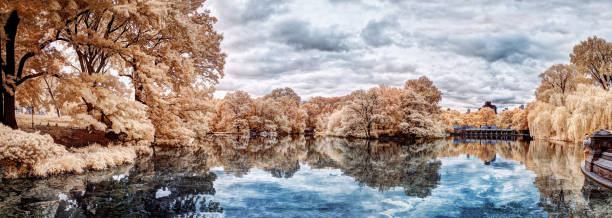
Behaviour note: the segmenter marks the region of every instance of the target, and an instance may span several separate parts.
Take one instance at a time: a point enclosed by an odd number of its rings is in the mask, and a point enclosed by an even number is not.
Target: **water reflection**
[[[344,139],[328,137],[313,138],[295,137],[273,138],[255,138],[232,136],[220,136],[207,138],[199,146],[181,149],[156,148],[154,156],[141,160],[135,164],[101,172],[92,172],[82,175],[64,175],[41,180],[3,180],[0,189],[0,216],[77,217],[168,217],[180,215],[231,216],[257,215],[266,217],[317,216],[492,216],[610,216],[610,191],[586,180],[579,169],[582,153],[580,145],[543,141],[525,141],[448,139],[412,144]]]
[[[475,156],[485,164],[489,164],[494,161],[497,156],[523,164],[529,170],[536,174],[533,184],[538,190],[540,197],[537,205],[544,210],[551,216],[580,216],[599,217],[611,215],[612,211],[606,209],[610,206],[592,205],[593,199],[589,200],[589,195],[596,195],[595,199],[609,202],[612,198],[607,194],[611,191],[588,181],[580,171],[580,164],[583,159],[582,149],[579,144],[561,142],[537,140],[529,142],[521,141],[498,141],[493,145],[476,140],[471,143],[453,143],[442,150],[440,158],[465,154]]]

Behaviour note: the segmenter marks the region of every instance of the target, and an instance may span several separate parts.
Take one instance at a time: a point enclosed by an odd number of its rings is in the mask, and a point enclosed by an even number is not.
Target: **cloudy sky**
[[[290,87],[305,99],[315,96],[341,96],[357,89],[365,89],[381,84],[402,86],[405,80],[428,76],[443,93],[442,106],[457,109],[476,108],[488,99],[499,105],[512,107],[533,100],[533,92],[540,82],[538,74],[554,63],[567,63],[572,47],[589,36],[595,35],[612,40],[612,4],[604,1],[503,1],[491,0],[437,1],[369,0],[209,0],[205,5],[219,20],[215,28],[225,36],[222,46],[227,55],[226,75],[217,87],[216,97],[223,97],[227,91],[245,90],[255,97],[263,95],[275,88]]]

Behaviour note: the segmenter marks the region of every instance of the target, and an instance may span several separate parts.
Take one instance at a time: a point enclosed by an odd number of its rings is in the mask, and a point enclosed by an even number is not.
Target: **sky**
[[[355,179],[338,169],[314,169],[307,164],[301,163],[297,172],[288,178],[275,178],[262,169],[249,169],[248,173],[239,177],[226,173],[223,168],[217,167],[210,169],[217,176],[214,182],[215,195],[204,196],[206,200],[218,202],[224,210],[224,214],[230,217],[239,217],[246,213],[264,214],[271,217],[298,217],[302,216],[333,217],[343,213],[348,217],[478,217],[485,215],[492,217],[509,217],[521,215],[527,217],[542,217],[548,215],[538,205],[540,198],[540,193],[534,182],[537,175],[520,163],[498,157],[489,165],[485,165],[478,158],[462,155],[458,157],[440,158],[441,166],[438,171],[440,179],[425,178],[409,184],[414,192],[424,192],[433,184],[430,195],[421,198],[414,196],[407,196],[406,191],[403,187],[392,187],[384,192],[361,184]],[[378,175],[369,175],[375,178]]]
[[[540,83],[539,74],[553,64],[568,63],[573,46],[590,36],[596,35],[605,39],[612,39],[612,3],[604,1],[570,1],[470,0],[458,1],[344,0],[208,0],[204,5],[217,19],[216,30],[225,36],[221,47],[227,55],[224,77],[217,86],[216,97],[222,97],[228,92],[239,90],[247,91],[253,97],[263,96],[276,88],[291,87],[305,100],[315,96],[342,96],[358,89],[367,89],[382,84],[401,87],[406,80],[427,76],[443,93],[442,107],[462,110],[479,108],[486,101],[491,101],[499,107],[516,107],[534,99],[534,91]]]

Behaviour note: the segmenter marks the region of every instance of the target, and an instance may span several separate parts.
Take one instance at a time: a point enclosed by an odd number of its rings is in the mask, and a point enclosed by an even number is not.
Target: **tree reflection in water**
[[[58,216],[62,217],[77,214],[89,217],[118,217],[127,215],[137,217],[166,217],[180,215],[187,215],[199,212],[223,212],[218,202],[207,200],[208,196],[215,195],[215,190],[212,185],[217,176],[208,170],[205,164],[206,154],[199,148],[185,149],[158,149],[152,158],[146,161],[140,161],[126,174],[115,175],[110,179],[103,180],[99,182],[87,182],[84,190],[73,190],[67,198],[76,200],[78,206],[70,205],[70,201],[63,201],[58,210]]]
[[[216,192],[212,185],[217,176],[206,168],[206,154],[199,149],[159,150],[153,156],[142,160],[132,165],[124,166],[110,170],[88,173],[81,175],[68,175],[56,176],[41,180],[15,180],[3,181],[4,185],[0,189],[0,217],[124,217],[164,217],[180,215],[189,215],[197,212],[206,213],[219,213],[224,212],[219,203],[207,199]]]
[[[281,180],[292,179],[305,163],[306,170],[337,169],[345,176],[352,178],[356,184],[373,188],[381,192],[398,189],[408,197],[428,198],[443,181],[440,171],[446,158],[467,155],[480,159],[484,167],[494,167],[497,157],[521,163],[536,175],[533,184],[539,191],[539,202],[537,206],[552,216],[590,216],[601,217],[610,216],[612,196],[608,190],[586,180],[579,169],[582,158],[580,145],[542,141],[523,142],[519,141],[500,141],[483,143],[476,141],[455,143],[450,139],[412,144],[347,139],[328,137],[306,138],[302,136],[274,138],[254,138],[238,136],[218,136],[204,139],[197,146],[185,148],[157,148],[153,156],[141,160],[136,163],[105,171],[91,172],[81,175],[64,175],[41,179],[3,180],[0,189],[0,216],[77,217],[112,217],[121,216],[150,217],[224,213],[223,203],[215,201],[216,190],[213,185],[218,176],[209,169],[221,167],[225,173],[239,178],[249,174],[250,169],[258,168]]]
[[[436,153],[443,145],[443,141],[405,145],[392,142],[383,142],[363,140],[349,140],[341,138],[326,137],[322,138],[305,138],[301,136],[296,137],[272,138],[253,138],[247,139],[232,137],[215,137],[210,145],[205,146],[211,154],[209,161],[209,166],[222,166],[225,172],[239,177],[247,173],[250,168],[259,168],[269,172],[273,177],[282,178],[291,178],[300,168],[300,162],[306,163],[313,168],[338,168],[345,174],[352,177],[361,184],[384,191],[397,187],[403,187],[407,195],[425,197],[429,195],[440,179],[438,172],[441,163],[432,159],[436,157]]]
[[[440,179],[440,175],[438,171],[441,165],[440,161],[432,160],[436,155],[436,151],[439,150],[440,144],[436,143],[424,143],[408,145],[403,146],[396,143],[387,143],[363,140],[349,141],[342,139],[331,140],[334,145],[340,147],[344,152],[338,166],[345,174],[354,178],[362,185],[366,185],[384,192],[390,188],[403,187],[407,196],[417,196],[422,198],[431,195],[431,190],[436,187]]]
[[[493,144],[489,142],[455,143],[450,144],[442,150],[439,157],[450,157],[464,154],[478,157],[485,164],[494,160],[497,155],[503,158],[515,161],[524,164],[527,170],[533,171],[536,175],[534,185],[539,190],[540,198],[538,206],[548,212],[550,216],[558,217],[577,216],[600,217],[609,217],[612,213],[611,207],[600,202],[612,202],[612,197],[609,190],[587,180],[579,169],[583,158],[582,148],[580,144],[566,142],[535,140],[530,142],[520,141],[498,141]],[[594,198],[588,199],[591,194]]]

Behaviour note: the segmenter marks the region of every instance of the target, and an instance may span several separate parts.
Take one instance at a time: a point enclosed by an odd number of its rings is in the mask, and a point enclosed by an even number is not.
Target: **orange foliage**
[[[444,128],[440,119],[438,102],[441,98],[441,93],[426,76],[415,80],[408,80],[404,88],[396,88],[384,85],[366,91],[362,90],[355,91],[345,97],[341,107],[337,106],[335,111],[328,115],[322,115],[319,122],[324,124],[318,126],[318,131],[328,135],[362,137],[366,138],[388,136],[440,137],[444,132]]]
[[[541,85],[536,92],[536,101],[529,106],[527,115],[521,114],[520,119],[522,124],[527,119],[531,136],[542,138],[569,141],[581,141],[585,134],[590,134],[600,129],[612,129],[612,92],[609,87],[612,83],[612,61],[608,57],[612,55],[612,44],[595,36],[587,39],[574,47],[570,57],[572,65],[554,65],[541,75],[543,79]],[[582,74],[575,75],[574,69]]]

